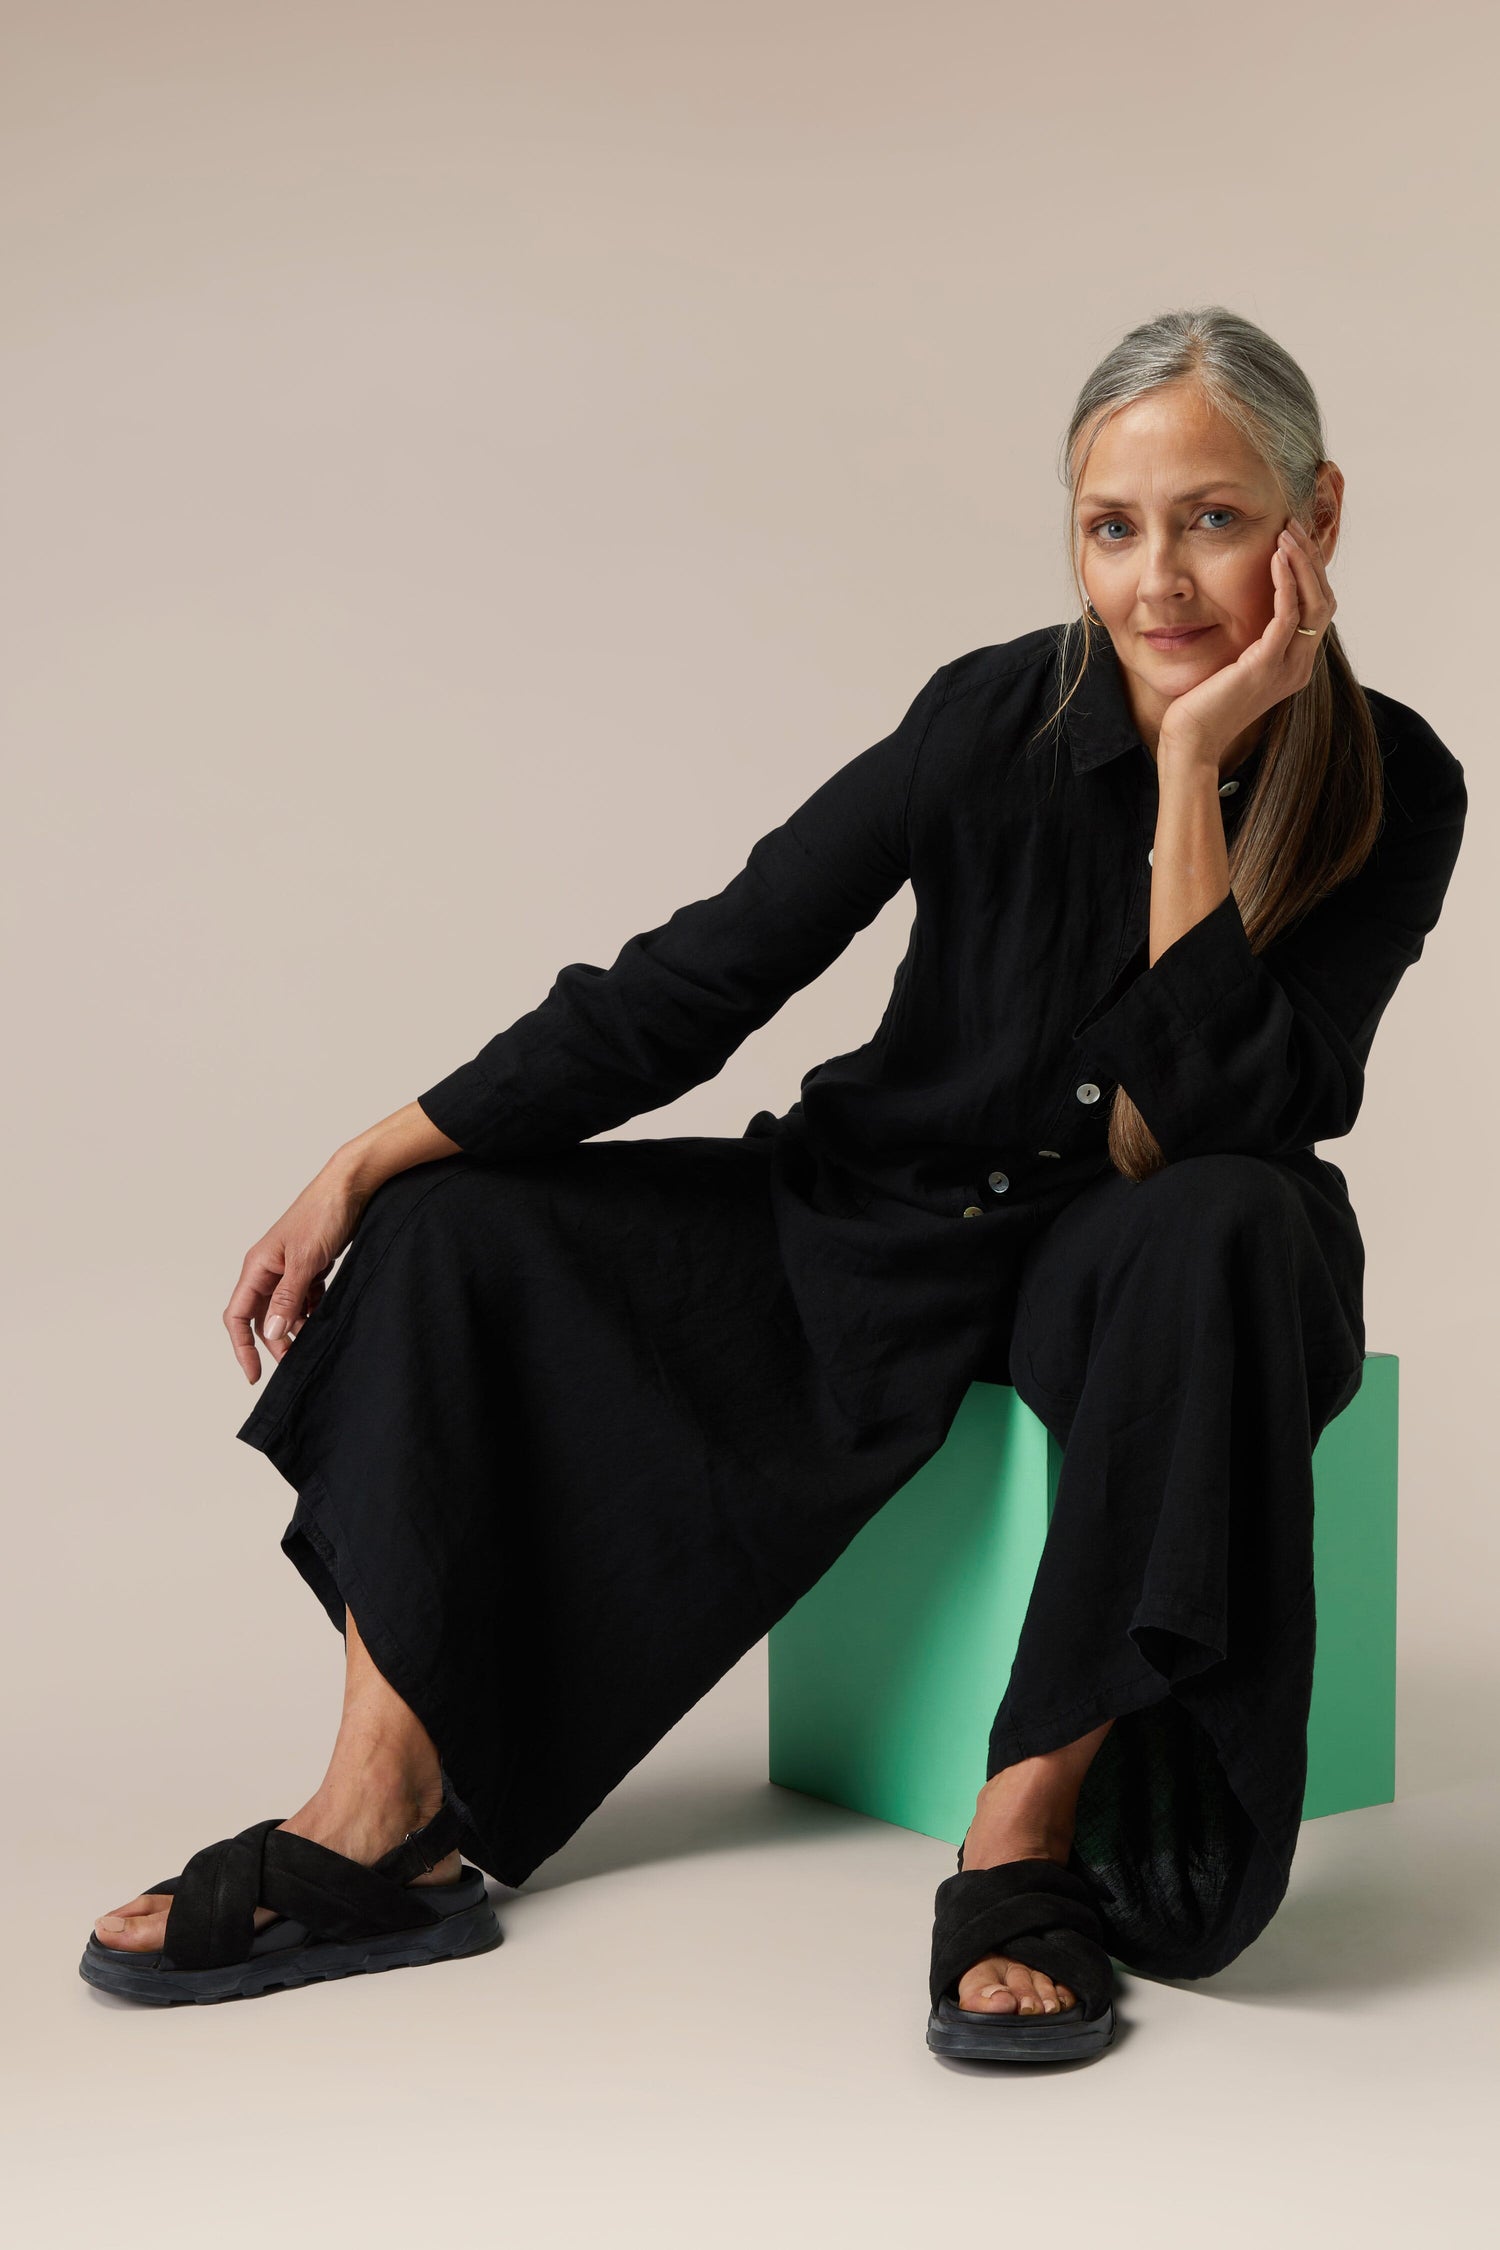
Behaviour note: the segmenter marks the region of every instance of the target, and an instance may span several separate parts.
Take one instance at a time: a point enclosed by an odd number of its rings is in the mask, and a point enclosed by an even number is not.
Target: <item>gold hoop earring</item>
[[[1089,622],[1103,629],[1105,623],[1094,609],[1089,598],[1085,595],[1084,602],[1084,612]]]

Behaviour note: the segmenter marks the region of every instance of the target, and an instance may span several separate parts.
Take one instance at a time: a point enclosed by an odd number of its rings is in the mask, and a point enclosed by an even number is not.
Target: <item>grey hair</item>
[[[1220,304],[1169,311],[1128,331],[1096,365],[1079,392],[1060,450],[1059,473],[1067,491],[1066,543],[1086,666],[1094,633],[1078,568],[1076,496],[1090,450],[1110,418],[1130,403],[1173,382],[1191,380],[1211,404],[1265,461],[1278,481],[1288,512],[1306,523],[1310,518],[1316,491],[1316,471],[1325,458],[1324,429],[1319,401],[1302,369],[1282,345],[1254,323]]]
[[[1230,885],[1253,952],[1258,952],[1358,869],[1371,850],[1383,816],[1382,756],[1373,714],[1331,621],[1320,638],[1312,678],[1272,710],[1265,735],[1265,754],[1229,851]],[[1312,529],[1319,468],[1325,463],[1323,419],[1313,389],[1292,355],[1254,323],[1218,304],[1166,312],[1130,330],[1098,363],[1079,392],[1063,441],[1060,472],[1068,493],[1067,549],[1080,613],[1058,635],[1059,680],[1066,670],[1069,641],[1081,633],[1081,662],[1061,701],[1039,731],[1059,742],[1064,711],[1086,675],[1094,637],[1079,570],[1077,493],[1092,446],[1112,416],[1135,399],[1175,382],[1191,383],[1262,459],[1278,482],[1286,513]],[[1162,1165],[1164,1152],[1122,1086],[1111,1104],[1108,1150],[1116,1169],[1137,1180]]]

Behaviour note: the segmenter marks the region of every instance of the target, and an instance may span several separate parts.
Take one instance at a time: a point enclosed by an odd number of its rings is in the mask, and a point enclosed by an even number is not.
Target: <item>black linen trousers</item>
[[[1300,1819],[1314,1638],[1311,1449],[1362,1378],[1364,1249],[1343,1174],[1312,1148],[1354,1124],[1376,1023],[1439,914],[1467,812],[1462,766],[1415,711],[1367,688],[1382,748],[1386,822],[1364,868],[1256,955],[1231,894],[1147,966],[1156,773],[1106,642],[1056,725],[1047,723],[1071,674],[1064,627],[1046,627],[944,664],[890,735],[848,762],[757,844],[725,887],[627,941],[611,967],[569,963],[540,1003],[419,1099],[462,1152],[409,1168],[376,1191],[326,1291],[236,1434],[268,1455],[297,1493],[282,1545],[339,1629],[352,1608],[377,1666],[428,1727],[464,1811],[464,1852],[502,1883],[520,1885],[711,1685],[787,1611],[943,1441],[973,1379],[1009,1380],[1065,1446],[1055,1514],[989,1741],[989,1772],[1116,1719],[1084,1782],[1073,1859],[1096,1893],[1112,1953],[1147,1974],[1209,1975],[1258,1935],[1284,1894]],[[746,1036],[833,960],[907,880],[915,898],[910,944],[873,1037],[810,1071],[784,1117],[760,1111],[740,1135],[588,1140],[711,1077]],[[1168,1159],[1141,1183],[1115,1173],[1105,1149],[1109,1095],[1125,1086]],[[1230,837],[1259,778],[1259,747],[1220,788]]]

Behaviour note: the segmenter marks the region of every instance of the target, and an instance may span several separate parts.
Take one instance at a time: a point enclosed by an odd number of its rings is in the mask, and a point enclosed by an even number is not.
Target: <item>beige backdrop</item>
[[[1490,460],[1497,336],[1494,11],[1449,4],[1173,9],[709,1],[8,0],[1,13],[9,991],[6,1942],[13,2198],[35,2243],[434,2241],[456,2226],[533,2242],[896,2243],[1100,2211],[1161,2136],[1151,2208],[1117,2205],[1112,2240],[1164,2242],[1162,2204],[1213,2208],[1219,2241],[1369,2239],[1465,2205],[1484,2007],[1494,2008],[1495,1184],[1493,657],[1500,592]],[[941,2069],[921,2047],[930,1898],[948,1849],[765,1790],[755,1651],[503,1917],[510,1942],[480,1965],[151,2017],[88,1993],[74,1969],[93,1917],[316,1784],[336,1717],[340,1645],[277,1546],[291,1492],[233,1432],[252,1399],[219,1321],[243,1252],[341,1140],[423,1089],[540,997],[564,960],[594,960],[736,872],[752,841],[893,722],[938,663],[1067,613],[1057,444],[1078,382],[1124,328],[1169,306],[1211,299],[1260,320],[1307,368],[1348,483],[1338,622],[1361,677],[1422,711],[1467,766],[1471,822],[1443,921],[1381,1027],[1357,1132],[1336,1145],[1368,1242],[1368,1344],[1402,1357],[1402,1726],[1398,1805],[1307,1828],[1290,1899],[1265,1939],[1209,1991],[1132,1985],[1133,2036],[1097,2069],[1036,2083]],[[622,1130],[734,1132],[876,1023],[910,922],[909,891],[702,1089]]]

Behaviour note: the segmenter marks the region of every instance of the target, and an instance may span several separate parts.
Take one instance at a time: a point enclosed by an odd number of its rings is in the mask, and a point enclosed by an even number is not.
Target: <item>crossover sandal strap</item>
[[[222,1967],[248,1957],[254,1934],[253,1911],[261,1896],[262,1848],[266,1834],[278,1824],[274,1818],[202,1848],[190,1858],[172,1885],[173,1904],[169,1910],[162,1950],[178,1968]]]
[[[352,1940],[430,1925],[438,1916],[424,1897],[380,1866],[364,1866],[335,1851],[286,1830],[273,1817],[196,1852],[173,1885],[162,1952],[177,1969],[226,1967],[248,1958],[254,1938],[254,1909],[259,1904],[303,1924],[313,1938]],[[413,1838],[394,1848],[397,1855],[410,1849]],[[416,1835],[426,1837],[435,1823]]]
[[[1103,1944],[1103,1929],[1088,1886],[1073,1870],[1055,1861],[1025,1859],[983,1869],[961,1870],[937,1885],[929,1995],[935,2008],[941,1998],[956,2000],[959,1980],[977,1963],[992,1954],[1002,1954],[1069,1986],[1082,2004],[1086,2018],[1101,2014],[1113,1998],[1113,1968]]]

